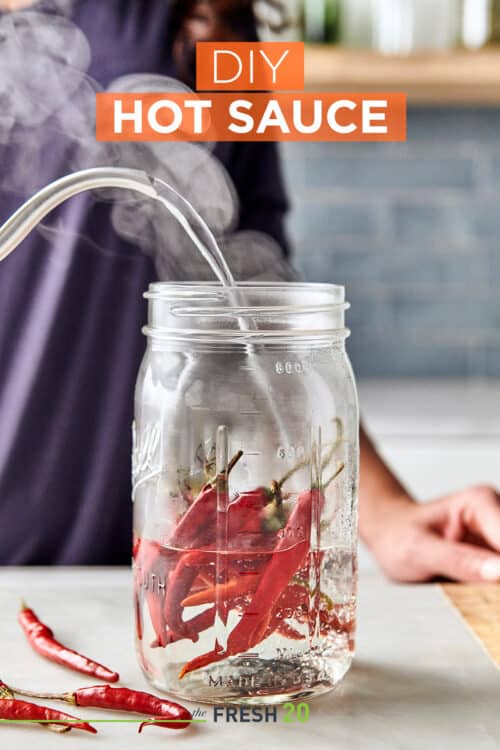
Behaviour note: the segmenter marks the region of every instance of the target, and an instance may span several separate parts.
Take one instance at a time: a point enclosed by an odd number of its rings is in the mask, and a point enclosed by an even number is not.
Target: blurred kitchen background
[[[423,499],[474,483],[500,483],[500,0],[290,0],[286,5],[291,26],[283,34],[306,42],[306,85],[309,90],[340,91],[403,91],[409,96],[407,144],[287,144],[284,148],[286,174],[294,208],[289,226],[296,262],[307,280],[344,283],[352,306],[348,319],[352,334],[348,347],[359,383],[364,416],[383,453],[389,458],[409,487]]]

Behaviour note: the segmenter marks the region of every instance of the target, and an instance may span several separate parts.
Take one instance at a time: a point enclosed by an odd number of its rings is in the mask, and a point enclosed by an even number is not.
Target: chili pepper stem
[[[15,694],[13,690],[8,686],[0,680],[0,699],[15,699]],[[70,731],[70,727],[58,724],[45,724],[41,726],[51,732],[61,734]],[[37,697],[35,696],[29,696],[32,697]]]
[[[14,698],[14,694],[10,687],[8,686],[0,680],[0,699],[12,699]]]
[[[322,459],[321,468],[323,470],[327,467],[331,460],[335,452],[340,446],[342,443],[344,435],[344,430],[342,421],[338,417],[334,421],[336,425],[337,431],[337,436],[326,456]]]
[[[275,480],[272,480],[271,485],[271,490],[274,502],[277,508],[281,508],[283,503],[283,499],[281,489],[281,483]]]
[[[326,489],[337,477],[341,474],[345,467],[345,463],[340,463],[337,468],[337,469],[331,477],[322,485],[322,489]]]
[[[244,454],[243,450],[239,450],[233,457],[229,462],[227,468],[227,473],[229,474]]]
[[[343,440],[344,432],[343,424],[341,419],[335,417],[334,421],[337,428],[337,436],[333,443],[332,443],[328,452],[321,462],[321,469],[324,470],[330,462],[335,452],[340,446]],[[307,467],[311,463],[311,458],[309,455],[290,469],[276,484],[280,488],[295,474],[300,470]]]
[[[213,486],[215,486],[218,480],[222,477],[228,476],[244,454],[244,450],[239,450],[230,460],[227,465],[226,469],[222,472],[214,476],[207,484]]]
[[[75,706],[77,705],[75,697],[73,693],[65,693],[55,694],[38,692],[21,689],[15,687],[9,686],[9,689],[12,693],[33,699],[53,701],[62,701]]]
[[[66,733],[70,731],[72,727],[68,726],[61,725],[55,724],[47,724],[46,727],[49,731],[60,734]]]

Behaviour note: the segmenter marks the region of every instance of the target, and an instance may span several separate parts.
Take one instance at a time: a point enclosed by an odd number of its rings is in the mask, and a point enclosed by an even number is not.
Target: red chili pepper
[[[276,630],[281,636],[290,640],[303,640],[307,637],[304,634],[298,631],[292,626],[290,624],[283,620],[277,626]]]
[[[248,574],[240,573],[239,577],[233,578],[225,584],[217,584],[195,593],[192,593],[181,602],[182,607],[189,607],[212,603],[221,600],[225,601],[246,593],[252,593],[256,588],[261,577],[261,573],[252,573]]]
[[[350,635],[354,632],[356,625],[355,619],[352,619],[347,622],[342,622],[337,613],[321,609],[320,612],[320,624],[321,626],[320,631],[322,635],[326,635],[333,631],[339,633]]]
[[[157,726],[173,729],[184,729],[190,725],[193,715],[184,707],[176,703],[144,692],[123,688],[113,688],[109,686],[97,686],[88,688],[83,688],[72,693],[76,705],[82,707],[89,707],[131,712],[136,714],[153,716],[162,720],[153,722]],[[142,724],[139,729],[140,732],[145,724]]]
[[[210,566],[214,566],[219,555],[218,551],[198,549],[186,552],[182,555],[170,579],[165,600],[165,607],[164,616],[170,630],[178,636],[196,641],[200,632],[195,626],[195,619],[186,621],[182,620],[182,603],[189,594],[193,582],[201,570]],[[261,557],[268,558],[270,554],[268,550],[259,550],[255,547],[252,551],[255,563],[259,565]],[[226,558],[229,564],[241,559],[241,550],[226,553]]]
[[[262,640],[272,635],[275,631],[287,638],[298,640],[304,637],[285,621],[289,619],[300,619],[299,614],[303,611],[305,619],[308,611],[307,600],[308,595],[306,587],[295,583],[291,583],[285,589],[277,601],[275,606],[266,632]]]
[[[82,688],[70,693],[58,694],[43,694],[12,688],[13,692],[21,695],[48,700],[60,700],[75,706],[90,708],[97,708],[134,713],[141,715],[153,716],[160,721],[150,722],[160,726],[172,729],[183,729],[189,726],[192,719],[192,715],[189,710],[178,704],[168,700],[159,698],[151,694],[126,688],[114,688],[107,685],[100,685],[92,687]],[[140,725],[139,731],[141,731],[144,724]]]
[[[164,603],[164,618],[170,630],[180,636],[193,639],[197,636],[197,632],[192,629],[190,621],[183,621],[181,603],[191,588],[202,566],[208,564],[208,560],[202,551],[196,550],[182,554],[169,582]]]
[[[119,680],[119,674],[64,646],[54,639],[53,632],[50,628],[41,622],[33,611],[23,604],[18,617],[19,622],[29,642],[35,651],[49,660],[70,668],[81,673],[93,676],[108,682],[115,682]]]
[[[232,540],[236,534],[245,533],[255,533],[261,535],[263,522],[262,511],[273,499],[272,491],[264,487],[260,487],[255,490],[238,495],[230,504],[228,508],[228,534]]]
[[[212,607],[205,610],[188,621],[190,634],[190,639],[195,643],[199,638],[199,634],[213,626],[215,619],[215,607]],[[163,644],[160,644],[158,640],[153,641],[150,647],[153,648],[164,647],[170,644],[183,640],[186,636],[179,634],[167,629]]]
[[[65,733],[70,731],[70,727],[59,724],[48,724],[44,722],[40,724],[41,727],[50,731],[58,734]],[[11,689],[0,680],[0,700],[14,700],[15,696]]]
[[[217,512],[218,497],[217,484],[221,478],[220,474],[215,480],[205,485],[195,500],[184,514],[177,525],[170,541],[170,547],[181,549],[188,549],[199,544],[199,538],[200,530],[206,529],[214,525]],[[228,475],[243,455],[243,451],[239,451],[230,461],[224,476]]]
[[[188,624],[182,620],[182,601],[187,597],[200,570],[208,562],[205,552],[198,549],[183,554],[170,578],[165,600],[164,617],[170,630],[183,637],[190,638],[195,634]],[[217,517],[217,493],[213,486],[209,485],[202,492],[198,499],[185,514],[174,535],[173,540],[178,546],[180,536],[185,543],[200,543],[200,533],[203,533],[203,542],[214,543]],[[269,492],[262,488],[251,492],[242,494],[234,501],[228,505],[228,536],[233,542],[239,533],[254,533],[258,531],[260,539],[261,533],[261,520],[260,513],[270,500]],[[239,454],[230,462],[233,467]],[[192,524],[201,526],[202,532]]]
[[[198,574],[197,570],[188,565],[182,556],[175,569],[171,573],[164,604],[160,601],[158,595],[153,602],[153,594],[148,600],[149,606],[158,644],[162,646],[167,645],[167,624],[170,631],[177,637],[197,639],[197,630],[182,620],[180,601],[188,594],[191,587]],[[219,491],[217,484],[221,478],[219,474],[215,480],[205,486],[179,522],[170,541],[170,546],[175,549],[188,549],[200,544],[203,531],[214,527],[219,499]],[[244,453],[240,450],[231,460],[223,477],[227,476]],[[164,571],[165,581],[167,571]]]
[[[137,587],[135,587],[134,594],[134,606],[136,626],[136,631],[138,640],[142,642],[144,629],[141,597],[140,597],[138,592]]]
[[[163,597],[160,592],[165,592],[169,575],[177,560],[177,554],[151,540],[141,539],[136,554],[136,590],[141,591],[140,598],[142,605],[142,599],[146,598],[152,625],[159,643],[165,644],[166,625],[163,612]]]
[[[7,720],[22,723],[28,722],[39,723],[41,722],[52,725],[61,725],[70,729],[75,729],[89,732],[94,734],[98,731],[88,723],[62,712],[58,711],[21,700],[11,699],[4,699],[0,701],[0,720]]]
[[[264,512],[276,502],[276,495],[279,491],[278,484],[274,483],[275,487],[268,488],[260,487],[254,490],[242,493],[229,503],[227,510],[227,535],[233,545],[245,550],[257,543],[261,548],[264,540],[271,551],[274,546],[275,542],[275,533],[283,524],[278,524],[274,530],[272,520],[279,515],[277,507],[267,518]],[[216,514],[212,525],[203,527],[202,534],[199,540],[200,545],[211,545],[215,543],[217,534],[216,524],[218,519]]]
[[[249,650],[259,643],[267,632],[272,615],[272,610],[294,574],[304,563],[310,548],[310,534],[313,504],[323,502],[323,495],[320,490],[314,489],[300,495],[286,525],[282,538],[276,547],[270,562],[265,569],[260,582],[248,607],[229,636],[226,649],[217,648],[212,651],[194,658],[184,666],[179,675],[180,680],[190,672],[213,663]]]
[[[169,544],[174,548],[181,549],[189,549],[198,545],[200,530],[205,530],[213,525],[215,520],[217,509],[217,490],[213,484],[207,484],[203,488],[195,500],[182,517],[177,525]]]

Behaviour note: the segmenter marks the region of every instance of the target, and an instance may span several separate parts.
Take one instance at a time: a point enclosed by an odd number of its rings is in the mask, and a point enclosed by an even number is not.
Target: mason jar
[[[134,538],[133,556],[137,654],[145,675],[156,688],[182,698],[201,702],[267,704],[320,694],[333,688],[348,671],[354,653],[357,563],[358,404],[353,374],[345,349],[345,295],[343,287],[324,284],[247,283],[228,289],[216,284],[154,283],[149,290],[148,345],[137,382],[133,462]]]

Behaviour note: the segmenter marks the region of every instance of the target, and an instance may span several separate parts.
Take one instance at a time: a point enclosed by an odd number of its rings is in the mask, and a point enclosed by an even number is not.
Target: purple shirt
[[[132,506],[130,496],[131,430],[134,385],[146,342],[140,331],[147,317],[142,293],[157,276],[151,259],[116,235],[109,219],[109,205],[76,198],[60,209],[66,226],[90,239],[77,239],[71,234],[58,234],[49,239],[35,232],[0,266],[0,564],[124,564],[130,561]],[[79,0],[74,4],[74,19],[90,40],[93,56],[90,74],[104,86],[118,76],[134,72],[174,73],[169,32],[169,3],[164,0]],[[216,150],[234,180],[242,205],[240,227],[267,231],[284,247],[283,223],[286,201],[275,147],[271,144],[225,144]],[[45,184],[71,170],[62,147],[56,141],[40,156]],[[0,190],[0,220],[4,220],[21,204],[22,196]],[[10,149],[0,144],[0,168],[4,175],[9,168]]]

